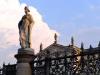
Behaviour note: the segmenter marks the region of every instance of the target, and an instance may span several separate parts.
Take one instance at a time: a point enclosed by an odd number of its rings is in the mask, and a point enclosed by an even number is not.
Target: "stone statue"
[[[25,6],[24,10],[25,14],[20,21],[18,25],[19,31],[19,39],[21,48],[31,48],[31,33],[34,22],[32,16],[29,14],[30,10],[29,11],[28,7]]]

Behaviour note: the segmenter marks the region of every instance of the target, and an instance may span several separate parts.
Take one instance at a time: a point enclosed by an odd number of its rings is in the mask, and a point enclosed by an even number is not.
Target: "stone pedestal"
[[[15,55],[16,60],[17,58],[17,62],[16,71],[17,69],[16,74],[17,75],[32,75],[32,71],[31,68],[30,63],[34,58],[35,57],[34,54],[34,50],[30,48],[26,48],[24,49],[20,49],[18,50],[18,54]]]

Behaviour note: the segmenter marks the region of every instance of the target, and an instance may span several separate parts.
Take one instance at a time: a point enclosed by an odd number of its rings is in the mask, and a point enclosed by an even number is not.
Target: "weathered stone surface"
[[[24,10],[25,14],[19,22],[18,24],[19,32],[19,36],[20,44],[21,48],[31,48],[31,33],[33,25],[34,22],[32,17],[30,13],[29,14],[30,11],[27,6],[26,8],[25,6]]]
[[[17,70],[16,75],[32,75],[32,73],[31,68],[29,63],[18,63],[16,69],[17,67]]]
[[[17,58],[17,63],[16,70],[17,68],[16,75],[32,75],[32,73],[30,63],[34,58],[35,57],[34,54],[34,50],[30,48],[28,48],[22,49],[22,48],[18,50],[18,54],[15,55],[16,60]]]

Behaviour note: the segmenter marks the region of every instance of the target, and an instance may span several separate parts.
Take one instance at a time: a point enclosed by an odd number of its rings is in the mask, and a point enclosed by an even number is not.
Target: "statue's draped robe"
[[[30,48],[31,46],[31,34],[33,23],[34,23],[31,15],[29,14],[25,14],[27,15],[24,15],[18,25],[19,29],[19,35],[20,37],[19,38],[21,47],[24,48]]]

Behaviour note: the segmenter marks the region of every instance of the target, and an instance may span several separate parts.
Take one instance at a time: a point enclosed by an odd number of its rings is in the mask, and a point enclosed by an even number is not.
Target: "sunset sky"
[[[58,35],[58,43],[61,44],[66,45],[66,46],[70,44],[70,40],[72,36],[74,37],[76,46],[80,47],[81,42],[83,42],[86,49],[87,48],[88,48],[91,43],[93,47],[95,47],[97,46],[99,41],[100,41],[100,4],[100,0],[0,0],[0,64],[4,63],[2,62],[11,63],[15,63],[16,61],[16,59],[14,59],[14,56],[17,52],[20,47],[19,44],[18,23],[19,21],[24,14],[23,8],[27,5],[30,9],[32,15],[35,22],[32,33],[33,34],[32,38],[33,48],[36,53],[39,51],[39,47],[40,43],[44,43],[43,44],[44,49],[46,47],[54,42],[54,34],[57,33]]]

